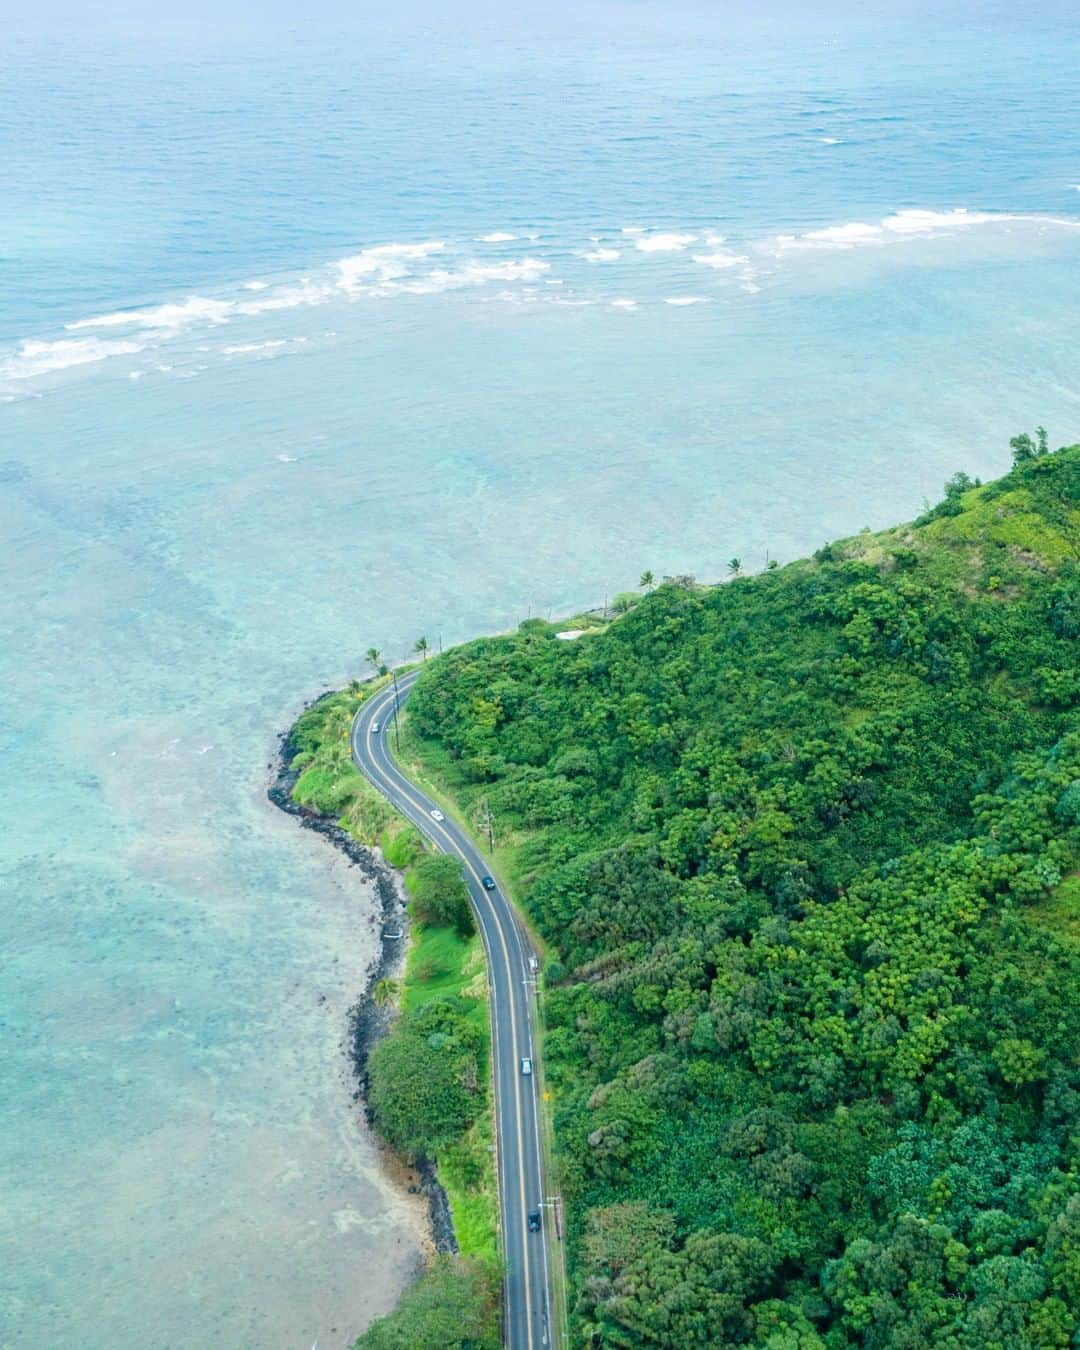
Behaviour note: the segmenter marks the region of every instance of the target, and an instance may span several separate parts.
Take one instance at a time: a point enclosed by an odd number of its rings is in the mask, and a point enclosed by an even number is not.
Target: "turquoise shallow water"
[[[157,24],[117,13],[94,27],[27,10],[0,36],[0,527],[5,563],[0,599],[0,1021],[0,1346],[339,1346],[394,1298],[419,1254],[420,1221],[385,1178],[356,1116],[341,1050],[344,1013],[374,952],[366,887],[262,800],[273,737],[307,695],[358,670],[368,645],[400,658],[420,633],[448,642],[625,589],[643,568],[717,576],[735,554],[750,568],[916,512],[956,468],[989,476],[1006,467],[1008,436],[1041,420],[1058,442],[1079,436],[1080,216],[1075,19],[1054,6],[798,13],[614,5],[529,16],[492,9],[312,18],[281,4],[269,16]]]

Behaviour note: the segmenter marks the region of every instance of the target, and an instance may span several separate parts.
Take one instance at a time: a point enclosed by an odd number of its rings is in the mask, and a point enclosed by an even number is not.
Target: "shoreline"
[[[272,780],[265,794],[271,803],[304,827],[322,835],[373,883],[378,901],[379,952],[365,973],[365,987],[348,1013],[347,1029],[348,1059],[354,1078],[353,1103],[360,1103],[383,1165],[393,1181],[411,1194],[422,1194],[427,1200],[430,1244],[433,1253],[456,1254],[459,1249],[448,1197],[439,1179],[436,1162],[424,1156],[413,1165],[400,1158],[378,1134],[367,1099],[368,1081],[367,1064],[372,1051],[391,1029],[399,1013],[395,1005],[376,1005],[372,990],[381,979],[399,977],[404,968],[410,933],[410,924],[400,872],[388,864],[378,850],[362,844],[339,825],[335,819],[299,805],[292,799],[292,789],[300,773],[291,766],[296,753],[291,729],[278,734],[275,758],[271,763]],[[304,705],[304,711],[325,694]]]

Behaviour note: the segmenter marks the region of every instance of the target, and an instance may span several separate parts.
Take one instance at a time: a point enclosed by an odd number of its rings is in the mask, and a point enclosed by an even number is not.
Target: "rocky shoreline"
[[[289,732],[280,734],[277,762],[269,766],[275,775],[266,796],[282,811],[298,820],[301,826],[319,833],[347,857],[374,884],[379,903],[380,952],[368,971],[366,988],[349,1014],[348,1040],[350,1061],[356,1078],[355,1100],[361,1102],[369,1127],[375,1128],[367,1097],[368,1080],[367,1065],[372,1050],[390,1030],[398,1014],[393,1006],[376,1004],[372,991],[380,979],[397,977],[403,969],[408,941],[409,921],[398,876],[377,851],[363,845],[338,825],[336,820],[298,805],[292,798],[292,789],[300,773],[292,767],[296,752]],[[420,1157],[413,1167],[419,1183],[408,1190],[421,1192],[427,1200],[434,1248],[437,1252],[457,1253],[458,1247],[449,1200],[438,1178],[435,1160]]]

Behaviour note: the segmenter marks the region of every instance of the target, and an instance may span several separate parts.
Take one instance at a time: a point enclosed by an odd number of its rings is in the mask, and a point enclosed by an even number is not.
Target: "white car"
[[[371,732],[376,735],[379,731],[379,721],[373,721],[371,725]]]
[[[533,1071],[532,1060],[526,1057],[521,1059],[521,1072],[523,1076],[531,1076]]]
[[[444,814],[437,807],[430,810],[430,817],[437,822],[441,822],[445,820]]]

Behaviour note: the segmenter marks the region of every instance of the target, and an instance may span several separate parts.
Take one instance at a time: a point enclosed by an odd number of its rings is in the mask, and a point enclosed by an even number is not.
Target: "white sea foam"
[[[708,266],[716,270],[725,270],[739,265],[748,263],[749,259],[744,255],[737,254],[723,249],[717,249],[714,253],[693,255],[693,262]]]
[[[225,323],[236,308],[235,302],[192,295],[182,302],[173,302],[142,309],[120,311],[76,321],[65,326],[68,331],[135,326],[163,330],[177,330],[201,322],[216,324]]]
[[[112,341],[95,338],[50,341],[27,340],[21,343],[14,353],[0,361],[0,377],[15,380],[27,379],[72,367],[98,362],[115,355],[130,355],[142,350],[140,343],[124,340]]]
[[[228,355],[245,354],[284,347],[288,343],[283,339],[232,345],[226,346],[222,349],[224,354]]]
[[[708,302],[708,297],[698,296],[680,296],[666,298],[665,303],[672,306],[681,307],[686,307]]]
[[[663,252],[680,251],[684,249],[690,244],[696,242],[697,236],[693,234],[674,232],[662,232],[638,237],[635,242],[635,247],[639,250],[645,252]]]
[[[234,310],[235,314],[241,316],[254,316],[265,313],[320,304],[331,298],[336,292],[336,288],[313,282],[309,279],[304,279],[299,285],[283,288],[272,293],[263,299],[241,302],[235,305]]]
[[[626,311],[631,311],[637,309],[637,302],[630,298],[618,298],[610,301],[610,307],[616,309]]]
[[[496,231],[486,235],[478,237],[476,242],[491,243],[497,243],[514,241],[519,237],[515,234],[502,231]]]
[[[254,279],[243,284],[243,289],[253,291],[260,291],[266,289],[269,283],[260,279]]]
[[[985,213],[959,208],[947,211],[905,209],[875,222],[850,222],[812,230],[799,235],[779,235],[772,242],[771,251],[778,255],[794,251],[830,249],[846,250],[866,246],[882,246],[908,239],[928,239],[979,226],[1000,225],[1023,220],[1076,228],[1080,223],[1046,217]]]
[[[599,247],[595,249],[582,251],[577,255],[588,261],[598,263],[610,262],[619,259],[621,255],[620,250],[607,247]]]
[[[410,263],[442,251],[446,245],[441,241],[429,241],[421,243],[405,244],[396,243],[371,247],[355,255],[339,260],[336,265],[339,276],[338,285],[346,291],[355,290],[360,286],[374,281],[383,282],[406,276],[410,273]]]
[[[459,288],[482,285],[492,281],[506,281],[510,280],[533,281],[539,280],[550,267],[548,262],[531,257],[494,264],[470,263],[456,270],[434,269],[424,276],[413,279],[392,281],[380,288],[382,294],[403,292],[414,294],[431,294]]]
[[[820,138],[821,143],[827,145],[835,145],[841,143],[840,138],[826,136]]]
[[[623,235],[634,236],[645,234],[644,228],[639,226],[627,226],[622,228]]]

